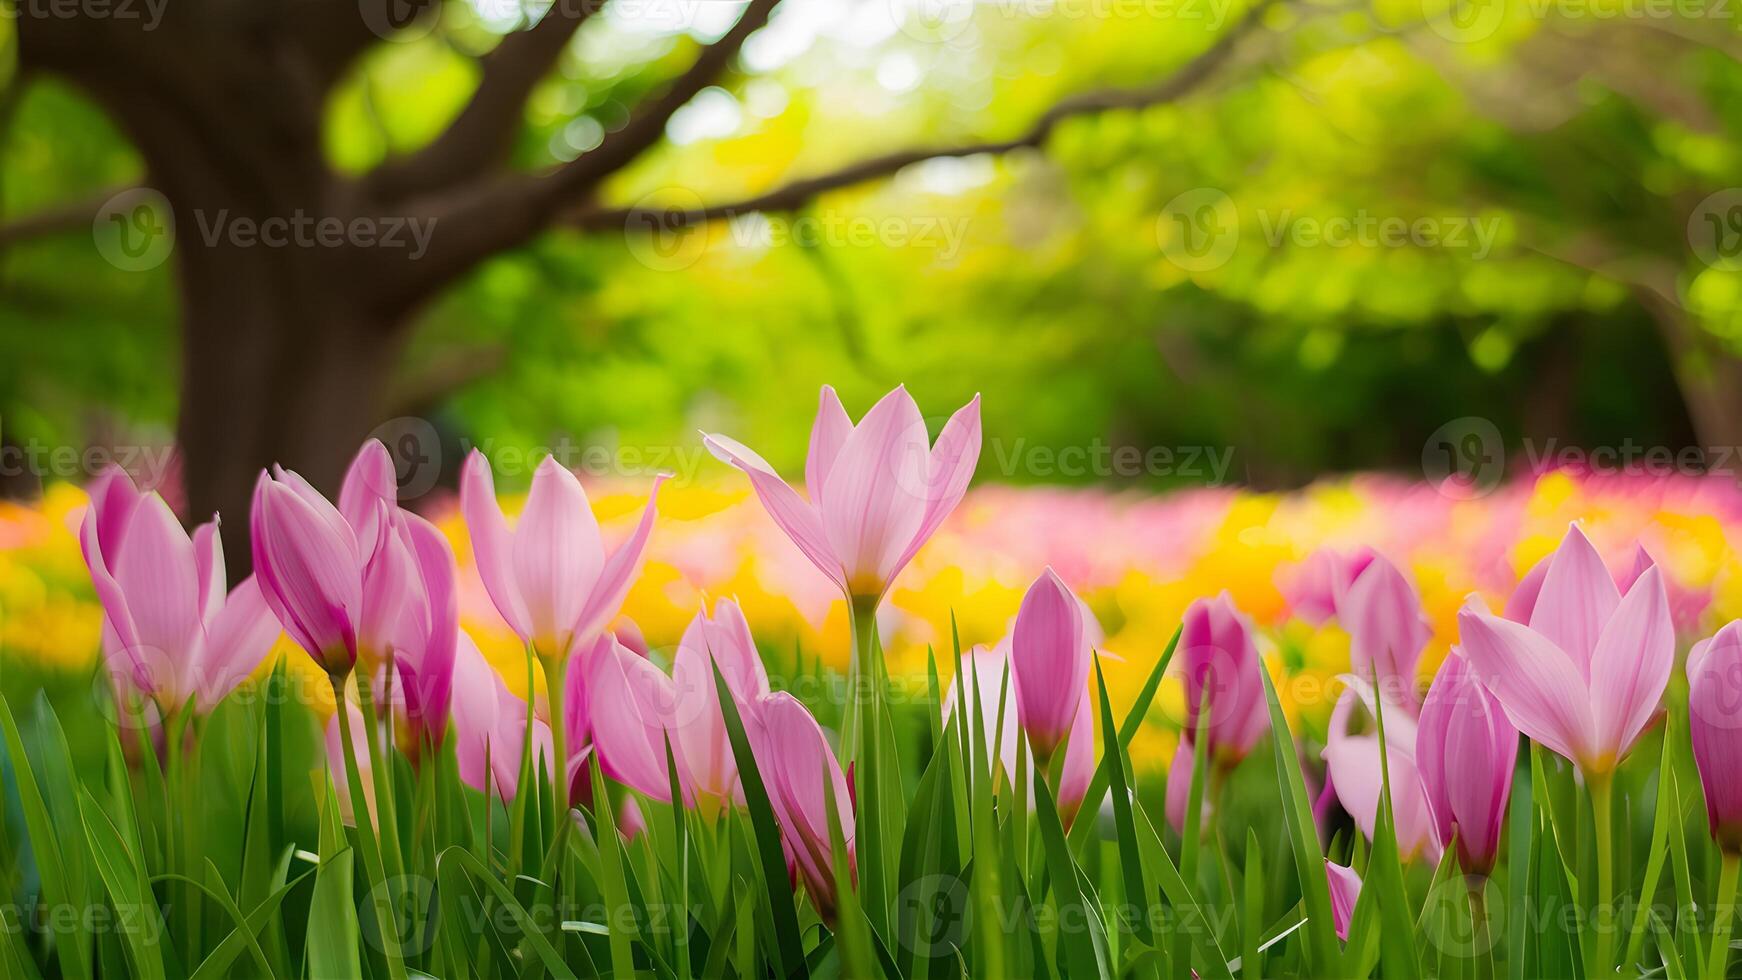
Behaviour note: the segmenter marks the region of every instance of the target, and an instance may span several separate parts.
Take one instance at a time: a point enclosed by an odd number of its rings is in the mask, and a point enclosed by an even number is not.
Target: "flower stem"
[[[565,708],[564,702],[566,678],[567,655],[540,657],[544,672],[553,752],[550,777],[552,785],[551,802],[551,828],[560,827],[559,819],[567,814],[569,797],[566,775],[567,751]]]
[[[849,618],[853,644],[848,673],[849,692],[845,703],[841,735],[843,760],[856,762],[867,739],[861,729],[867,722],[865,704],[881,682],[882,653],[877,634],[876,611],[879,600],[874,596],[853,596],[849,602]]]
[[[1726,849],[1722,856],[1717,902],[1714,908],[1715,923],[1708,960],[1708,977],[1720,980],[1726,975],[1729,946],[1735,914],[1735,905],[1739,872],[1742,868],[1742,854]]]
[[[406,980],[407,975],[399,945],[396,917],[392,908],[381,855],[370,816],[356,755],[351,723],[345,697],[345,675],[334,674],[330,676],[339,723],[348,788],[353,804],[353,814],[361,817],[357,822],[356,832],[371,886],[369,894],[376,920],[389,976],[394,980]]]
[[[1612,773],[1603,773],[1588,777],[1587,782],[1594,812],[1594,840],[1597,864],[1597,904],[1591,921],[1596,931],[1592,969],[1588,975],[1605,977],[1613,972],[1614,895],[1612,834],[1613,830],[1613,794]]]
[[[1472,923],[1471,935],[1473,955],[1477,965],[1477,977],[1484,980],[1495,976],[1492,942],[1490,938],[1485,892],[1488,882],[1486,875],[1472,874],[1465,877]]]

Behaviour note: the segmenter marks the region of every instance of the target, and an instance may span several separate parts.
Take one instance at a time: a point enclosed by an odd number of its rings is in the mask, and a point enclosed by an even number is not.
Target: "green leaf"
[[[484,886],[513,919],[525,945],[530,947],[544,968],[560,980],[578,980],[555,949],[539,930],[535,918],[519,903],[508,889],[464,848],[453,846],[445,850],[438,858],[438,874],[444,886],[454,881],[461,874]],[[633,975],[632,964],[629,975]]]
[[[1175,653],[1182,629],[1177,627],[1139,692],[1118,733],[1118,744],[1123,752],[1129,752],[1130,743],[1142,726],[1162,680]],[[1084,810],[1091,813],[1098,812],[1111,779],[1107,758],[1104,753],[1091,779],[1082,804]],[[1087,841],[1093,834],[1093,821],[1083,821],[1073,825],[1070,836],[1073,853],[1081,855]]]
[[[793,896],[785,872],[785,860],[774,815],[736,704],[717,664],[713,665],[718,700],[744,792],[760,866],[760,878],[773,921],[777,972],[783,976],[790,976],[803,969],[804,957]]]
[[[1061,927],[1058,939],[1063,955],[1067,976],[1074,980],[1103,976],[1091,936],[1086,928],[1075,928],[1073,924],[1087,924],[1092,914],[1086,904],[1078,883],[1078,872],[1062,828],[1051,789],[1044,780],[1036,780],[1034,791],[1038,821],[1048,873]]]
[[[361,974],[357,909],[354,898],[354,853],[346,843],[336,793],[323,773],[316,773],[312,780],[318,791],[324,791],[325,801],[320,814],[320,863],[315,872],[314,893],[309,912],[306,954],[309,974],[322,977],[353,977]]]
[[[1295,744],[1268,671],[1261,668],[1260,673],[1270,714],[1275,765],[1282,795],[1282,815],[1289,838],[1306,913],[1306,925],[1301,931],[1304,961],[1308,972],[1316,976],[1336,975],[1339,957],[1322,851],[1299,764],[1295,757]]]
[[[78,797],[83,828],[97,871],[111,898],[118,916],[118,925],[127,953],[132,975],[147,980],[162,980],[166,975],[162,957],[165,924],[143,873],[115,825],[90,793],[81,787]]]
[[[1132,905],[1131,923],[1136,938],[1146,946],[1154,946],[1155,938],[1151,925],[1151,896],[1160,894],[1151,888],[1149,872],[1138,845],[1127,775],[1125,754],[1116,739],[1108,739],[1104,750],[1112,796],[1116,832],[1126,898]],[[1093,657],[1102,731],[1110,733],[1116,730],[1099,654]],[[1079,819],[1094,819],[1094,813],[1079,814]]]
[[[79,908],[89,905],[82,879],[83,848],[74,847],[63,850],[45,801],[7,701],[0,696],[0,726],[4,732],[6,748],[14,768],[27,831],[41,879],[44,900],[51,905]],[[50,925],[62,974],[72,977],[91,978],[92,970],[88,938],[75,925],[64,928],[56,927],[62,921],[56,918]],[[38,702],[45,711],[46,702]]]

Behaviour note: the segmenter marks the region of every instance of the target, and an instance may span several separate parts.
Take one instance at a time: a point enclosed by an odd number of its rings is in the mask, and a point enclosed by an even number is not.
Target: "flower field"
[[[932,437],[900,388],[855,424],[825,388],[804,473],[787,481],[727,435],[704,437],[719,465],[687,485],[655,478],[588,483],[546,460],[524,494],[498,493],[489,459],[474,453],[452,489],[403,500],[385,447],[367,444],[332,501],[286,470],[262,474],[251,513],[186,532],[167,501],[117,471],[0,510],[0,692],[5,694],[2,976],[901,976],[1726,976],[1742,839],[1742,625],[1742,489],[1715,477],[1551,469],[1480,494],[1380,475],[1328,480],[1288,494],[1219,488],[1160,495],[970,483],[981,442],[977,399]],[[249,539],[255,574],[227,589],[218,536]]]

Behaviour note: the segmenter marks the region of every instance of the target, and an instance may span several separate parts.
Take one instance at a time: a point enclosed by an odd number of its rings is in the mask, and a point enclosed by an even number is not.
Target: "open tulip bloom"
[[[539,463],[518,524],[511,530],[497,502],[490,465],[482,453],[474,449],[464,464],[461,480],[461,503],[480,576],[497,610],[543,668],[552,715],[562,716],[571,653],[578,648],[591,649],[610,620],[616,615],[639,569],[654,520],[658,490],[666,475],[657,476],[640,521],[628,539],[608,554],[585,491],[574,474],[549,455]],[[558,771],[568,770],[569,740],[564,725],[552,729]]]
[[[119,696],[143,696],[158,713],[173,715],[189,705],[206,714],[261,663],[280,630],[252,575],[226,592],[226,573],[217,520],[202,524],[189,536],[158,493],[139,493],[126,473],[112,468],[95,480],[80,534],[83,555],[104,611],[102,634],[105,661]]]
[[[846,725],[849,749],[858,737],[861,676],[873,686],[883,683],[881,663],[866,666],[876,654],[876,611],[890,585],[957,506],[971,481],[981,449],[980,401],[977,395],[945,422],[934,445],[919,408],[904,386],[895,388],[876,403],[855,426],[831,386],[822,387],[805,466],[806,498],[782,479],[761,456],[729,436],[704,433],[703,442],[715,456],[745,473],[768,515],[847,600],[854,641],[848,681],[854,692]]]

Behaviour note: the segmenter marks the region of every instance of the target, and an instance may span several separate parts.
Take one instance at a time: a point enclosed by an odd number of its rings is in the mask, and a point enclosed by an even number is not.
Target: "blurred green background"
[[[796,210],[646,234],[636,221],[570,221],[554,207],[525,239],[486,249],[424,296],[372,317],[389,323],[384,368],[353,389],[363,415],[335,426],[326,450],[245,437],[188,444],[193,503],[235,499],[207,456],[234,451],[252,471],[267,452],[330,478],[360,433],[390,418],[433,419],[445,439],[531,447],[562,437],[613,446],[692,446],[697,426],[738,434],[788,472],[800,464],[818,384],[835,383],[855,414],[894,383],[907,382],[928,411],[944,412],[983,391],[987,434],[1041,446],[1236,447],[1233,478],[1261,486],[1294,486],[1324,471],[1385,468],[1418,474],[1429,433],[1463,415],[1491,419],[1513,454],[1532,442],[1715,447],[1742,443],[1742,386],[1732,383],[1742,310],[1742,36],[1727,4],[1634,0],[1385,0],[1273,5],[1174,100],[1070,116],[1034,148],[921,162],[803,200]],[[193,365],[189,310],[212,291],[204,232],[230,200],[189,186],[283,182],[265,162],[250,176],[250,144],[315,156],[313,190],[277,196],[265,212],[433,214],[435,242],[475,231],[417,195],[388,196],[372,211],[347,195],[433,141],[473,97],[500,37],[557,15],[543,8],[446,0],[387,41],[365,37],[333,57],[303,104],[248,86],[295,79],[308,40],[274,18],[295,4],[258,3],[257,24],[233,24],[218,3],[166,0],[159,25],[88,24],[88,64],[41,11],[0,20],[4,75],[0,253],[0,435],[8,447],[171,443],[192,411],[232,424],[308,413],[286,398],[186,405],[229,369]],[[736,200],[895,149],[1014,138],[1063,99],[1177,79],[1250,9],[1221,0],[788,0],[627,161],[574,193],[575,207],[688,207]],[[745,8],[727,0],[612,0],[573,31],[520,102],[503,157],[455,186],[545,171],[609,146]],[[105,259],[102,201],[136,183],[162,192],[177,225],[173,248],[150,269]],[[269,132],[190,164],[150,135],[180,99],[185,117],[242,118]],[[220,316],[229,331],[319,332],[323,307],[289,310],[265,287]],[[987,454],[981,478],[1054,482],[1125,476],[1038,470]],[[357,17],[352,5],[313,0],[302,16]],[[201,48],[235,36],[256,45],[208,59]],[[299,262],[295,247],[254,249],[266,264]],[[145,56],[105,74],[110,49]],[[179,72],[152,65],[183,50]],[[284,375],[320,370],[285,359]]]

